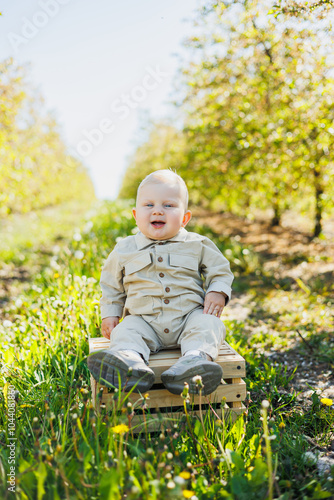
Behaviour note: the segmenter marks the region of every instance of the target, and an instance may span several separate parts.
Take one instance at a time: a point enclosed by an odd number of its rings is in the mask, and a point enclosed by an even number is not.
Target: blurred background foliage
[[[330,16],[319,20],[319,9],[315,18],[300,8],[298,18],[291,19],[291,8],[285,16],[283,2],[279,6],[264,0],[233,0],[229,1],[208,1],[199,11],[194,23],[194,36],[185,42],[190,57],[183,63],[177,83],[179,99],[175,103],[175,115],[165,122],[151,123],[146,142],[138,147],[131,159],[120,192],[120,198],[133,198],[140,180],[150,171],[162,168],[173,168],[187,181],[193,204],[216,210],[228,211],[240,215],[248,215],[254,209],[271,209],[273,226],[279,224],[284,211],[291,209],[311,218],[314,223],[314,236],[321,234],[323,218],[333,213],[333,188],[334,172],[332,155],[334,140],[334,60],[332,56],[333,35],[330,29]]]
[[[12,58],[0,63],[0,217],[5,217],[13,213],[24,213],[74,200],[90,201],[95,199],[94,189],[90,178],[84,166],[75,158],[69,154],[60,134],[59,126],[51,113],[45,111],[43,107],[43,100],[28,84],[24,68],[17,65]]]
[[[192,205],[243,216],[253,216],[257,210],[271,212],[272,225],[280,225],[283,214],[288,211],[312,221],[314,237],[321,234],[324,219],[333,216],[334,171],[332,154],[334,139],[334,61],[332,48],[334,37],[331,27],[333,16],[332,2],[324,0],[309,2],[306,7],[297,2],[258,0],[206,0],[198,9],[193,20],[193,36],[184,42],[186,53],[175,80],[175,100],[172,115],[157,122],[152,121],[146,126],[145,137],[129,160],[119,195],[120,199],[134,199],[139,181],[151,171],[163,168],[175,169],[188,183]],[[77,200],[85,204],[95,200],[94,188],[87,171],[78,159],[71,155],[63,141],[59,125],[52,113],[45,111],[43,101],[27,83],[26,71],[11,60],[0,62],[0,216],[3,221],[11,214],[20,214]]]

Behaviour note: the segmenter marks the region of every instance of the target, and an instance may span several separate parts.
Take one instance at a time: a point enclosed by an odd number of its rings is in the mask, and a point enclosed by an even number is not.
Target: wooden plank
[[[242,402],[232,402],[230,403],[232,408],[235,409],[242,408],[243,406]]]
[[[228,360],[228,361],[218,359],[216,362],[223,368],[223,374],[224,378],[232,378],[238,376],[243,377],[246,375],[245,364],[245,360],[239,361],[232,361]],[[162,364],[152,361],[149,365],[155,373],[156,380],[155,378],[156,383],[161,383],[161,374],[176,362],[176,360],[170,360],[174,362]]]
[[[92,350],[92,348],[98,349],[97,348],[101,349],[108,348],[110,344],[110,341],[104,337],[99,337],[95,338],[89,338],[89,342],[90,352],[94,352]]]
[[[221,365],[223,369],[223,375],[224,379],[227,378],[232,378],[237,376],[240,377],[245,377],[246,373],[246,370],[245,361],[241,361],[243,362],[225,362],[221,364]]]
[[[202,396],[201,399],[202,403],[213,402],[220,403],[223,397],[225,397],[227,402],[235,402],[244,400],[246,397],[246,384],[241,378],[240,381],[234,384],[223,384],[218,387],[215,392],[207,396]],[[171,408],[175,406],[183,406],[183,400],[180,395],[175,395],[171,393],[166,389],[154,389],[154,385],[149,392],[149,398],[147,401],[149,408]],[[112,400],[112,393],[107,393],[103,392],[101,402],[107,404]],[[129,400],[134,404],[141,396],[137,393],[131,393]],[[199,395],[191,395],[191,403],[199,404]]]
[[[172,354],[171,351],[166,351],[163,356],[159,356],[159,353],[151,355],[149,362],[150,366],[169,366],[175,362],[175,361],[181,357],[181,353],[179,350]],[[232,353],[225,354],[221,354],[214,360],[218,363],[227,361],[242,362],[245,360],[240,355],[236,355]]]

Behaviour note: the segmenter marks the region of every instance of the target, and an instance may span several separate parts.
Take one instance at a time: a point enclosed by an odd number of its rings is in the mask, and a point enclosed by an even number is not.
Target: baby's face
[[[177,185],[170,185],[162,182],[160,183],[148,183],[143,185],[138,192],[136,207],[133,212],[139,230],[147,237],[154,240],[163,240],[170,239],[178,233],[181,227],[185,227],[191,217],[191,212],[185,210],[181,187]]]

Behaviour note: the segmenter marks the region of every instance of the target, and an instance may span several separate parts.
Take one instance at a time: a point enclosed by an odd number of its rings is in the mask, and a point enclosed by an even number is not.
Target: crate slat
[[[202,396],[201,399],[202,403],[213,402],[220,403],[223,397],[225,397],[227,402],[236,402],[244,400],[246,396],[246,384],[241,378],[239,383],[231,384],[223,384],[218,387],[215,392],[207,396]],[[149,395],[149,399],[148,401],[150,408],[167,408],[175,406],[183,406],[183,400],[180,395],[175,395],[171,393],[166,389],[155,389],[154,386],[148,391]],[[136,393],[131,393],[129,396],[129,400],[134,404],[138,399],[139,395]],[[103,393],[101,401],[103,403],[107,403],[110,399],[110,393]],[[195,404],[199,404],[199,395],[191,395],[189,400]]]

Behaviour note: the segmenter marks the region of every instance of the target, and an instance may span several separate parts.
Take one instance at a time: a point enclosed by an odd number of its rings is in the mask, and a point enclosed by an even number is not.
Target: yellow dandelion
[[[184,471],[180,473],[179,476],[184,479],[186,480],[190,478],[191,476],[190,472],[188,471]]]
[[[55,273],[54,276],[54,278],[59,278],[60,274],[59,276],[59,273]]]
[[[129,427],[127,425],[123,424],[120,424],[112,428],[112,431],[116,434],[123,434],[129,431]]]
[[[281,429],[285,428],[285,424],[282,420],[282,423],[281,421],[278,427]]]
[[[183,496],[186,498],[192,498],[193,495],[194,497],[194,492],[190,490],[183,490]]]
[[[321,401],[322,404],[326,406],[332,406],[333,404],[333,400],[328,398],[322,398]]]

